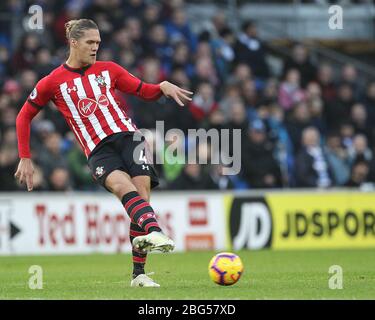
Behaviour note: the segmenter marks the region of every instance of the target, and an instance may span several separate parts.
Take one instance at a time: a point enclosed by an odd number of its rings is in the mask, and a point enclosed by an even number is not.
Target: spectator
[[[172,58],[173,52],[173,47],[169,44],[165,27],[161,24],[156,24],[150,27],[149,38],[146,43],[146,52],[151,52],[157,56],[160,60],[161,64],[164,68],[168,67],[169,62]]]
[[[205,172],[203,166],[199,164],[191,164],[187,163],[184,168],[180,175],[170,184],[169,189],[174,190],[187,190],[191,189],[198,190],[212,190],[218,188],[210,176]]]
[[[18,155],[16,147],[5,146],[0,147],[0,190],[5,191],[15,191],[20,190],[19,186],[14,178],[14,173],[17,168],[18,160]]]
[[[234,188],[234,183],[232,177],[229,175],[225,175],[223,171],[224,168],[225,167],[219,164],[216,164],[211,166],[211,168],[210,173],[209,173],[212,180],[216,186],[216,189],[223,190],[230,190]]]
[[[368,176],[370,171],[368,163],[365,161],[359,161],[355,163],[354,162],[351,173],[350,178],[345,185],[345,186],[349,187],[353,187],[357,188],[362,187],[365,183],[369,182]]]
[[[274,146],[274,155],[280,166],[282,174],[283,184],[285,186],[291,186],[293,183],[294,149],[292,141],[290,137],[286,126],[284,120],[285,115],[283,110],[277,105],[270,105],[270,112],[269,116],[266,120],[267,126],[270,131],[270,136]]]
[[[197,40],[196,35],[192,32],[188,21],[187,20],[185,10],[182,8],[175,8],[172,13],[171,19],[168,19],[165,24],[168,36],[172,44],[182,41],[186,42],[188,45],[190,50],[193,52],[197,49]]]
[[[33,68],[37,52],[41,45],[39,39],[37,35],[33,33],[29,33],[24,35],[17,49],[13,56],[12,65],[14,71],[18,71],[20,70]]]
[[[363,98],[363,102],[366,108],[367,113],[368,115],[368,119],[369,123],[375,123],[375,81],[372,81],[368,83],[365,97]]]
[[[241,93],[240,89],[237,84],[228,83],[230,84],[226,84],[223,90],[222,98],[221,99],[219,103],[220,110],[224,113],[225,117],[228,118],[230,117],[230,105],[234,102],[240,99]]]
[[[327,157],[323,149],[320,145],[320,135],[318,130],[313,127],[307,127],[302,134],[302,143],[303,147],[297,155],[295,164],[297,169],[295,171],[297,187],[313,187],[326,188],[332,186],[333,184],[330,168],[327,159]]]
[[[33,191],[48,191],[49,189],[47,181],[45,177],[44,176],[43,171],[41,167],[37,165],[34,165],[33,185]]]
[[[3,80],[7,75],[11,74],[11,69],[9,61],[10,61],[10,53],[7,47],[3,45],[0,44],[0,88],[3,84]]]
[[[241,62],[246,63],[249,65],[255,76],[264,79],[269,76],[269,70],[265,58],[266,53],[266,49],[262,41],[258,37],[257,33],[257,29],[255,25],[252,21],[247,21],[242,24],[241,32],[238,37],[234,50],[236,54],[236,62]]]
[[[66,167],[54,167],[50,174],[48,178],[49,186],[50,190],[53,191],[61,191],[59,192],[72,190],[72,185],[71,187],[69,172]]]
[[[37,51],[36,56],[34,69],[39,79],[49,74],[56,66],[53,62],[53,59],[50,52],[47,48],[41,48]],[[34,85],[36,80],[36,78],[32,84],[33,87]]]
[[[357,103],[352,106],[351,113],[351,121],[353,125],[356,134],[362,134],[366,136],[366,138],[372,141],[373,136],[372,135],[373,129],[369,122],[368,121],[367,111],[364,105],[359,103]]]
[[[187,88],[191,88],[191,83],[190,79],[186,73],[183,68],[177,67],[171,71],[170,76],[171,82],[172,82],[181,87]]]
[[[4,84],[3,89],[3,93],[9,97],[9,105],[13,107],[18,105],[21,103],[22,97],[22,88],[18,81],[17,81],[13,79],[8,79]]]
[[[147,6],[145,4],[144,0],[127,0],[124,9],[126,17],[141,17],[145,10]]]
[[[247,108],[248,109],[254,109],[257,105],[259,101],[259,97],[255,82],[251,79],[248,79],[243,82],[242,82],[240,86],[241,90],[241,94]]]
[[[186,159],[183,152],[179,152],[185,150],[185,143],[178,135],[174,135],[171,139],[166,139],[165,144],[165,149],[160,151],[163,153],[163,158],[164,160],[161,166],[164,177],[167,183],[169,184],[173,183],[183,170]],[[177,151],[175,155],[175,150]]]
[[[279,85],[277,79],[275,78],[269,78],[266,83],[263,92],[263,101],[264,99],[266,103],[277,103],[278,101],[278,89]]]
[[[0,190],[15,191],[20,189],[14,177],[14,173],[17,167],[18,163],[18,154],[16,146],[16,142],[17,140],[16,135],[15,128],[8,128],[4,133],[2,139],[2,143],[0,149]]]
[[[91,190],[98,185],[92,184],[93,180],[88,166],[87,165],[87,160],[85,156],[81,151],[79,146],[77,140],[74,140],[74,146],[70,150],[67,155],[67,163],[73,184],[75,189],[82,190]]]
[[[129,33],[129,38],[133,45],[133,51],[136,55],[141,57],[144,56],[145,52],[145,48],[144,46],[145,42],[140,19],[136,16],[132,16],[127,18],[124,24],[124,25],[126,29]]]
[[[150,3],[145,7],[143,12],[142,21],[143,29],[145,30],[149,30],[152,26],[156,25],[160,25],[162,21],[161,16],[161,8],[159,4],[155,2],[154,3]]]
[[[228,80],[228,83],[232,83],[236,85],[239,85],[245,81],[254,79],[253,78],[253,76],[252,71],[249,65],[243,62],[241,62],[236,64],[232,73]]]
[[[304,91],[300,88],[300,72],[296,69],[289,69],[285,76],[285,80],[281,83],[279,91],[279,103],[282,108],[287,111],[292,109],[296,103],[301,102],[305,100],[305,95]]]
[[[191,102],[189,106],[190,111],[196,121],[201,121],[205,119],[214,111],[218,108],[218,104],[215,99],[214,92],[212,85],[208,82],[202,82],[198,85],[196,93]]]
[[[318,66],[317,79],[322,91],[322,97],[325,103],[331,103],[336,99],[337,93],[337,89],[334,82],[334,76],[332,66],[329,64],[324,63]]]
[[[209,82],[216,88],[219,84],[219,79],[217,75],[216,71],[211,58],[207,57],[204,57],[196,61],[195,68],[195,74],[193,78],[192,83]],[[192,89],[195,91],[196,87]]]
[[[350,112],[351,108],[354,103],[353,91],[351,85],[344,83],[339,86],[338,91],[338,96],[336,100],[330,103],[327,103],[326,110],[325,108],[327,122],[332,125],[334,130],[339,127],[343,122],[347,121],[350,117]]]
[[[291,58],[286,60],[283,69],[283,73],[285,76],[290,69],[294,69],[298,70],[301,77],[301,88],[305,88],[307,84],[311,81],[315,80],[316,72],[315,68],[310,61],[308,50],[303,44],[298,43],[293,46]]]
[[[256,120],[251,123],[248,133],[248,139],[244,141],[242,152],[242,162],[243,174],[245,181],[249,184],[250,188],[272,188],[281,187],[281,174],[279,166],[273,155],[272,144],[267,140],[266,129],[262,121],[260,120]]]
[[[24,69],[20,74],[20,85],[22,88],[22,94],[21,101],[25,101],[30,93],[33,89],[38,78],[38,76],[36,72],[30,69]],[[17,104],[19,103],[17,100]]]
[[[356,68],[351,64],[346,64],[342,67],[341,72],[341,81],[351,86],[354,98],[358,100],[361,94],[360,89],[360,85]]]
[[[368,146],[367,137],[362,134],[358,134],[354,136],[352,146],[348,149],[350,162],[352,165],[357,162],[360,161],[364,161],[369,162],[372,160],[373,156],[371,149]]]
[[[301,102],[296,105],[291,116],[287,119],[286,123],[286,127],[289,135],[291,139],[293,145],[293,149],[297,152],[301,149],[301,138],[303,130],[312,125],[310,110],[305,102]]]
[[[346,149],[342,146],[340,135],[337,133],[332,133],[328,135],[327,142],[325,150],[329,167],[331,168],[332,172],[333,179],[336,186],[342,186],[349,180],[350,174],[350,163],[348,153]]]
[[[233,132],[234,129],[240,129],[242,134],[242,138],[246,138],[247,134],[248,127],[248,123],[249,123],[244,104],[242,100],[237,99],[239,100],[235,100],[230,104],[229,115],[229,120],[228,127],[232,130],[229,132]]]
[[[46,150],[38,155],[38,162],[44,170],[44,174],[46,177],[50,177],[55,167],[64,168],[68,167],[66,159],[61,151],[62,147],[62,140],[61,135],[55,132],[47,136],[44,143],[45,143]]]
[[[232,31],[228,28],[225,28],[220,31],[219,36],[215,39],[211,41],[211,45],[216,68],[217,68],[219,76],[222,82],[225,82],[226,78],[230,75],[231,68],[235,58],[235,53],[233,48],[235,43],[235,37]]]
[[[172,59],[172,62],[169,64],[167,61],[167,72],[169,72],[173,69],[178,68],[182,68],[185,72],[190,78],[194,76],[195,70],[194,66],[191,61],[190,53],[188,45],[184,42],[178,42],[174,47],[174,51]]]
[[[349,122],[344,122],[340,127],[340,133],[342,142],[345,148],[348,149],[352,148],[354,135],[355,133],[353,125]]]

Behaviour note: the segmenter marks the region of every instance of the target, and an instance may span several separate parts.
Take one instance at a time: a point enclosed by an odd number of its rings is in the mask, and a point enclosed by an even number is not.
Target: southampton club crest
[[[97,166],[99,167],[96,167],[95,174],[99,179],[105,172],[104,167],[102,166]]]
[[[100,87],[105,87],[106,85],[105,79],[104,76],[100,75],[95,77],[95,81],[97,82]]]

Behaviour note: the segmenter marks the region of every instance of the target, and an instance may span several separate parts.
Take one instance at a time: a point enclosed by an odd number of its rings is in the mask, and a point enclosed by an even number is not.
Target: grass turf
[[[224,287],[215,284],[208,278],[207,265],[214,252],[204,252],[163,254],[149,254],[146,272],[155,270],[154,280],[161,284],[161,288],[130,288],[129,283],[132,266],[130,254],[109,255],[39,256],[0,257],[0,299],[168,299],[375,299],[375,250],[280,251],[244,251],[238,252],[245,266],[244,274],[238,283],[232,286]],[[28,270],[31,265],[40,265],[43,269],[43,290],[31,290],[28,286],[29,276]],[[340,265],[343,270],[343,290],[333,290],[328,287],[330,265]]]

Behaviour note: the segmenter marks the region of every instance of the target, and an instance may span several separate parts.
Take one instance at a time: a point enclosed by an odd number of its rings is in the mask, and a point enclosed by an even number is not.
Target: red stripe
[[[156,222],[150,222],[152,223],[148,223],[144,228],[148,233],[150,227],[155,226],[155,227],[159,227],[158,223]]]
[[[145,235],[148,233],[146,231],[142,231],[142,232],[130,230],[130,236],[134,236],[135,237]]]
[[[142,258],[134,256],[133,257],[133,262],[141,263],[145,263],[146,259],[147,258]]]
[[[150,205],[146,202],[142,202],[142,203],[136,206],[131,210],[130,215],[132,221],[133,219],[133,217],[136,212],[141,209]]]
[[[135,197],[129,200],[125,205],[126,212],[127,211],[128,211],[129,206],[130,206],[137,201],[141,200],[142,198],[139,196],[135,196]]]

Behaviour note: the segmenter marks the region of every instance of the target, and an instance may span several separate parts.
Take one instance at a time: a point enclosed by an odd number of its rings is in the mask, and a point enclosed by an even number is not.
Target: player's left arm
[[[184,106],[183,100],[191,101],[190,95],[194,94],[187,90],[181,88],[167,81],[164,81],[158,84],[154,84],[146,83],[139,79],[117,64],[113,63],[112,62],[111,67],[116,77],[115,82],[115,87],[121,91],[127,93],[131,94],[136,95],[146,100],[157,100],[163,95],[169,98],[173,98],[180,106]]]
[[[50,76],[46,76],[38,82],[19,112],[16,119],[16,128],[18,144],[18,148],[20,160],[14,177],[17,178],[22,185],[25,181],[29,192],[33,189],[33,179],[34,169],[30,149],[30,133],[31,123],[33,119],[47,103],[51,99],[52,93]]]

